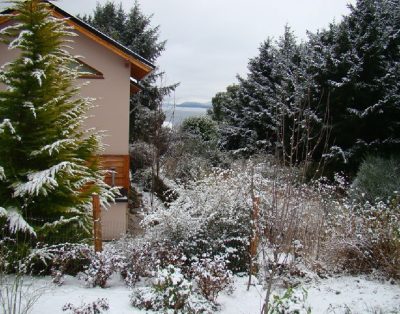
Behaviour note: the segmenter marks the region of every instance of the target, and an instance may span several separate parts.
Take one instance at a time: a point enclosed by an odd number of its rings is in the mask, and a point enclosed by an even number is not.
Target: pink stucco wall
[[[129,119],[130,73],[130,64],[123,59],[106,48],[83,35],[74,38],[74,43],[70,44],[73,48],[70,52],[74,55],[83,56],[82,60],[92,67],[103,73],[105,79],[79,79],[77,84],[90,83],[82,88],[81,93],[82,97],[91,97],[96,98],[95,104],[97,107],[92,110],[89,114],[94,116],[87,120],[87,127],[94,127],[98,130],[102,130],[106,131],[106,136],[103,141],[106,146],[106,150],[100,154],[128,155],[129,151]],[[8,62],[16,57],[18,52],[14,50],[9,50],[5,44],[0,43],[0,66]],[[0,85],[0,89],[5,87]]]

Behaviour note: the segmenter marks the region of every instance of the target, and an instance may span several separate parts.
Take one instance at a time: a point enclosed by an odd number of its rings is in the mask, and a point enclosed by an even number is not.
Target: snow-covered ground
[[[381,281],[363,276],[354,277],[348,276],[341,276],[322,280],[316,280],[303,286],[308,292],[308,303],[311,307],[313,313],[353,313],[400,313],[400,286],[386,281]],[[69,303],[76,305],[91,302],[99,298],[107,298],[110,305],[109,313],[118,314],[137,314],[146,312],[131,307],[129,300],[130,291],[116,275],[110,282],[108,288],[86,288],[83,283],[72,277],[67,277],[64,285],[58,286],[48,283],[52,280],[48,277],[35,280],[35,287],[46,287],[41,297],[34,306],[32,314],[49,314],[64,313],[61,309],[64,304]],[[251,314],[260,313],[264,292],[260,285],[253,285],[247,292],[247,277],[235,277],[235,291],[231,294],[222,293],[218,299],[221,306],[221,314]]]

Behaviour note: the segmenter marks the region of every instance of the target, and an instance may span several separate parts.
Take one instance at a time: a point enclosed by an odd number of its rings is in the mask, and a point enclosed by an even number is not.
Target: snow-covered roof
[[[54,4],[46,0],[43,0],[51,6],[53,13],[56,17],[66,18],[66,22],[73,27],[77,31],[105,47],[126,60],[131,63],[131,76],[137,80],[141,80],[154,70],[155,66],[152,63],[118,42],[78,18],[73,16]],[[12,14],[14,10],[8,9],[0,13],[3,14]],[[8,21],[7,17],[0,19],[0,25]]]

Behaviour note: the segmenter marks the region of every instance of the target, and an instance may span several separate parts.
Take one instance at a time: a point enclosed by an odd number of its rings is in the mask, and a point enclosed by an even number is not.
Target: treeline
[[[276,41],[268,39],[260,45],[259,54],[249,61],[247,77],[238,77],[237,83],[227,87],[226,91],[216,94],[212,100],[213,108],[209,113],[213,119],[220,123],[221,135],[220,144],[222,148],[248,154],[263,151],[280,155],[287,163],[296,164],[309,160],[315,162],[326,161],[330,170],[344,170],[352,174],[366,155],[390,156],[400,151],[400,0],[358,0],[355,6],[350,6],[350,14],[339,23],[331,23],[327,29],[308,34],[308,40],[299,44],[289,26],[285,27],[284,35]]]

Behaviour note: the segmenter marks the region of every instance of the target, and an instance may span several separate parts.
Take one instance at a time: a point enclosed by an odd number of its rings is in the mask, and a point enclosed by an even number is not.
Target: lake
[[[166,117],[165,122],[170,123],[174,126],[178,126],[187,118],[193,116],[204,116],[208,113],[206,108],[195,108],[183,107],[170,105],[165,104],[164,106],[163,104],[163,110],[166,115]]]

